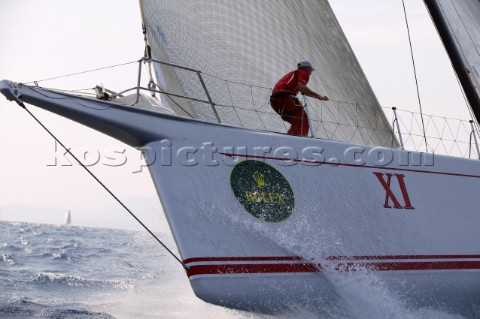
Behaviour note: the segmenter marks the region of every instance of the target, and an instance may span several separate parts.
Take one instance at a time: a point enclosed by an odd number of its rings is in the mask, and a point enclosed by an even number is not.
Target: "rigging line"
[[[149,81],[148,87],[153,89],[157,86],[156,85],[153,78],[152,71],[152,67],[151,58],[152,60],[151,52],[151,48],[148,43],[147,38],[147,32],[143,11],[142,3],[143,2],[139,1],[140,5],[140,9],[142,17],[142,30],[144,38],[145,47],[144,58],[144,64],[146,63],[150,78]],[[153,98],[156,98],[155,93],[154,91],[150,91]]]
[[[142,31],[144,38],[145,47],[144,58],[150,60],[147,62],[148,66],[148,70],[150,78],[150,83],[157,87],[160,91],[165,92],[165,90],[159,83],[155,83],[152,72],[152,63],[151,48],[148,43],[147,32],[147,28],[146,26],[144,13],[143,4],[141,0],[139,0],[139,6],[141,15],[142,25]],[[195,117],[186,110],[171,96],[167,94],[167,98],[171,100],[174,104],[186,114],[192,118]]]
[[[24,84],[28,84],[30,83],[35,84],[39,82],[47,81],[56,79],[68,77],[97,71],[107,69],[116,67],[123,66],[135,63],[138,63],[137,59],[136,61],[129,62],[103,67],[98,68],[70,74],[58,76],[50,78],[39,80],[27,82]]]
[[[112,108],[109,105],[108,107],[104,105],[106,107],[100,108],[96,108],[79,102],[78,99],[83,97],[79,96],[77,98],[70,96],[57,97],[51,96],[48,95],[39,91],[36,87],[24,85],[24,87],[28,88],[32,90],[38,94],[51,99],[65,100],[67,99],[72,101],[82,106],[90,109],[99,110],[107,110]],[[52,92],[50,93],[54,93],[56,92]],[[63,93],[59,93],[57,94],[61,94]]]
[[[405,0],[402,0],[402,2],[404,13],[407,31],[412,61],[413,67],[416,86],[417,96],[419,104],[421,120],[422,124],[423,132],[425,143],[426,152],[428,153],[428,143],[427,143],[425,127],[423,116],[422,106],[420,97],[419,88],[416,69],[415,61],[414,57],[412,44],[411,39],[410,32],[407,15],[405,4]]]
[[[102,182],[100,181],[98,177],[89,170],[69,149],[37,118],[24,106],[22,108],[26,110],[31,117],[57,142],[65,149],[68,154],[72,156],[79,165],[85,169],[88,173],[90,175],[111,195],[122,207],[151,235],[156,239],[156,241],[162,245],[182,266],[186,270],[190,269],[160,240],[145,224],[144,225],[141,221],[108,187]]]

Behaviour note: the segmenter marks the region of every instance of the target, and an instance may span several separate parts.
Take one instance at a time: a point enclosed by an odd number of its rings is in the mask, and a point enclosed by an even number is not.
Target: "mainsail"
[[[478,122],[480,122],[480,0],[464,0],[460,1],[444,0],[424,0],[431,14],[433,20],[441,36],[462,86],[471,108]]]
[[[309,86],[321,94],[328,96],[331,101],[327,103],[312,99],[308,100],[311,121],[316,137],[345,141],[354,143],[398,147],[389,124],[330,6],[328,1],[308,0],[295,1],[255,0],[234,1],[224,0],[178,0],[174,1],[141,0],[141,10],[153,59],[184,66],[201,71],[211,98],[215,104],[215,111],[209,104],[177,98],[162,98],[179,114],[214,122],[218,121],[215,112],[222,123],[256,129],[283,132],[288,128],[278,115],[273,112],[268,102],[272,87],[282,75],[295,68],[298,61],[309,59],[317,70],[311,76]],[[154,64],[160,88],[174,94],[187,96],[202,100],[207,100],[206,94],[196,74],[184,69],[173,68],[169,65]]]

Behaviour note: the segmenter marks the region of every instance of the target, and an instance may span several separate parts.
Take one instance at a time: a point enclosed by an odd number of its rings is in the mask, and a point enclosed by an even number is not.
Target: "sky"
[[[34,81],[137,60],[142,57],[144,48],[138,0],[69,0],[1,0],[0,8],[0,78],[20,82]],[[70,165],[59,146],[23,109],[0,96],[0,219],[61,224],[66,210],[72,210],[72,225],[126,228],[138,229],[132,218],[77,164]],[[401,0],[331,0],[330,3],[381,105],[418,112],[419,109],[403,9]],[[105,184],[151,227],[166,231],[166,224],[152,181],[142,165],[139,153],[126,145],[78,124],[32,106],[27,106],[32,113],[77,154],[87,154],[87,160],[95,164],[89,167]],[[405,0],[408,15],[424,113],[469,120],[470,116],[453,70],[422,0]],[[90,88],[98,84],[117,91],[134,86],[136,82],[137,64],[129,65],[96,73],[41,82],[41,86],[74,89]],[[119,167],[108,166],[108,153],[125,149],[126,164]]]

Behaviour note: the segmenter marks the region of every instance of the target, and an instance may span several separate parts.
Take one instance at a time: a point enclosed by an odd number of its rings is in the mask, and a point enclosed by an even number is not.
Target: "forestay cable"
[[[36,85],[40,82],[53,80],[68,77],[74,76],[87,73],[103,70],[131,64],[139,62],[137,61],[131,61],[125,63],[117,64],[99,68],[78,72],[65,75],[57,76],[49,78],[38,80],[37,81],[25,82],[25,84],[27,84],[32,83]]]
[[[417,96],[419,104],[421,121],[422,122],[423,134],[424,139],[425,143],[426,152],[428,153],[428,145],[426,135],[425,126],[423,116],[422,106],[420,97],[419,88],[417,77],[416,67],[411,39],[410,32],[407,15],[405,4],[405,0],[402,0],[407,31],[410,48],[411,57],[412,61],[415,80],[416,86]]]
[[[24,106],[22,108],[26,110],[31,117],[57,142],[65,149],[67,153],[73,157],[77,163],[87,171],[107,192],[128,212],[137,222],[155,238],[157,242],[161,244],[167,251],[169,253],[180,263],[185,270],[188,270],[188,268],[168,247],[138,218],[136,216],[111,190],[103,183],[69,150],[43,123],[38,119]]]

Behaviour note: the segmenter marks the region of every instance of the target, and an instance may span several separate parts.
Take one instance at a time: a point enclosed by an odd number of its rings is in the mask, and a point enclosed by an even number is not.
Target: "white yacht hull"
[[[234,308],[268,312],[279,310],[292,304],[334,303],[343,281],[366,277],[377,279],[390,291],[403,299],[413,300],[420,305],[443,307],[480,305],[480,197],[478,191],[480,184],[480,161],[374,147],[255,131],[175,117],[83,98],[58,99],[61,94],[2,81],[0,89],[10,99],[31,103],[75,120],[134,146],[145,148],[151,174],[182,259],[188,268],[186,273],[197,296],[207,302]]]
[[[196,295],[207,302],[235,308],[267,311],[295,304],[321,304],[334,302],[337,295],[337,284],[353,273],[371,276],[383,282],[392,292],[421,306],[436,305],[449,309],[480,304],[479,204],[480,168],[478,161],[385,149],[227,128],[190,125],[183,127],[182,123],[176,123],[182,132],[191,132],[189,136],[183,136],[181,145],[197,151],[189,156],[199,164],[163,166],[158,162],[149,167],[181,254],[189,269],[187,273]],[[267,222],[250,214],[237,199],[232,189],[233,153],[221,150],[234,148],[247,149],[250,155],[237,157],[238,162],[259,161],[279,170],[291,186],[295,201],[294,211],[287,219],[277,222]],[[295,157],[294,163],[287,163],[274,151],[282,148],[303,155],[308,148],[323,150],[318,159]],[[211,140],[218,151],[210,157],[201,152],[202,144]],[[158,141],[148,145],[159,155],[161,146]],[[386,165],[379,156],[392,157]],[[259,155],[264,146],[271,151]],[[206,157],[216,160],[204,162]],[[176,155],[180,148],[171,150]]]

